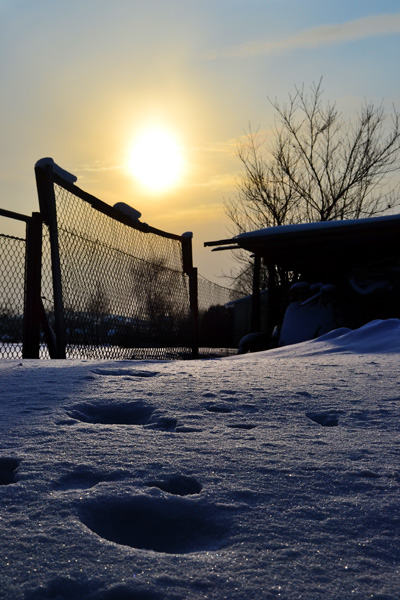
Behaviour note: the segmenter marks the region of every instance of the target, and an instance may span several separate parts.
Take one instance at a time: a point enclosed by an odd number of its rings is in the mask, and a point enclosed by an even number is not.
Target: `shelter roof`
[[[337,271],[400,257],[400,215],[385,216],[353,220],[330,221],[279,226],[243,233],[232,238],[217,241],[205,242],[205,246],[215,246],[215,250],[223,250],[227,246],[231,249],[243,249],[263,257],[267,264],[274,264],[285,269],[298,272],[321,271]]]

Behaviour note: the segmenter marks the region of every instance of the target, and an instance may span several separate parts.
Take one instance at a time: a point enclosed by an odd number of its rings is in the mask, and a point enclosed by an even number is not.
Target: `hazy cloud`
[[[190,152],[194,153],[214,154],[218,154],[230,156],[236,155],[237,145],[237,139],[232,139],[227,141],[219,142],[203,146],[199,146],[190,148]]]
[[[92,164],[80,165],[76,170],[82,174],[86,173],[103,172],[121,170],[123,167],[123,165],[116,165],[118,164],[111,165],[103,163],[96,161]]]
[[[209,53],[208,58],[216,58],[247,57],[265,54],[274,54],[300,48],[312,48],[327,45],[338,44],[366,38],[396,34],[400,34],[400,13],[385,14],[368,17],[333,25],[323,25],[303,31],[295,35],[279,40],[270,40],[266,39],[249,42],[218,51]]]
[[[187,188],[202,188],[212,190],[228,190],[235,187],[236,183],[236,173],[225,173],[220,175],[210,176],[208,178],[201,181],[194,181],[186,185]]]

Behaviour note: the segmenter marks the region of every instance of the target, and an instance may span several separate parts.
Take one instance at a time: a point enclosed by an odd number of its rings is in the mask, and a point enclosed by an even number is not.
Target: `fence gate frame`
[[[188,276],[189,296],[189,306],[191,325],[191,344],[192,358],[198,358],[199,353],[198,344],[198,291],[197,268],[193,267],[192,234],[187,232],[181,236],[163,231],[138,221],[133,221],[130,217],[74,185],[77,178],[60,167],[50,157],[38,160],[35,166],[35,173],[41,218],[49,230],[54,306],[54,341],[49,330],[49,340],[52,345],[51,358],[66,359],[66,334],[64,314],[62,277],[61,270],[56,202],[54,184],[60,186],[88,203],[96,210],[134,229],[181,242],[182,272]]]

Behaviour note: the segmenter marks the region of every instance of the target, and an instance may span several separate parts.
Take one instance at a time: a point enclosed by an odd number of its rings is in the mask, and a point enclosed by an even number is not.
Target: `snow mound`
[[[314,344],[328,342],[333,346],[332,350],[353,352],[358,353],[395,353],[400,352],[400,319],[389,319],[387,320],[375,320],[356,330],[347,330],[339,329],[336,336],[332,336],[328,333],[314,341]]]
[[[327,333],[316,339],[273,350],[267,351],[269,355],[293,357],[335,352],[354,353],[362,354],[381,353],[388,354],[400,352],[400,319],[388,319],[386,320],[375,320],[355,330],[351,330],[346,328],[340,328]]]

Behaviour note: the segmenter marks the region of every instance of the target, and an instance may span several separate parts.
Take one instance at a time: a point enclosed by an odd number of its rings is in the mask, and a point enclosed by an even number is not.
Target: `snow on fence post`
[[[40,348],[40,330],[41,308],[41,275],[42,253],[42,219],[40,213],[35,212],[26,222],[25,284],[24,303],[23,344],[23,358],[39,358]]]

